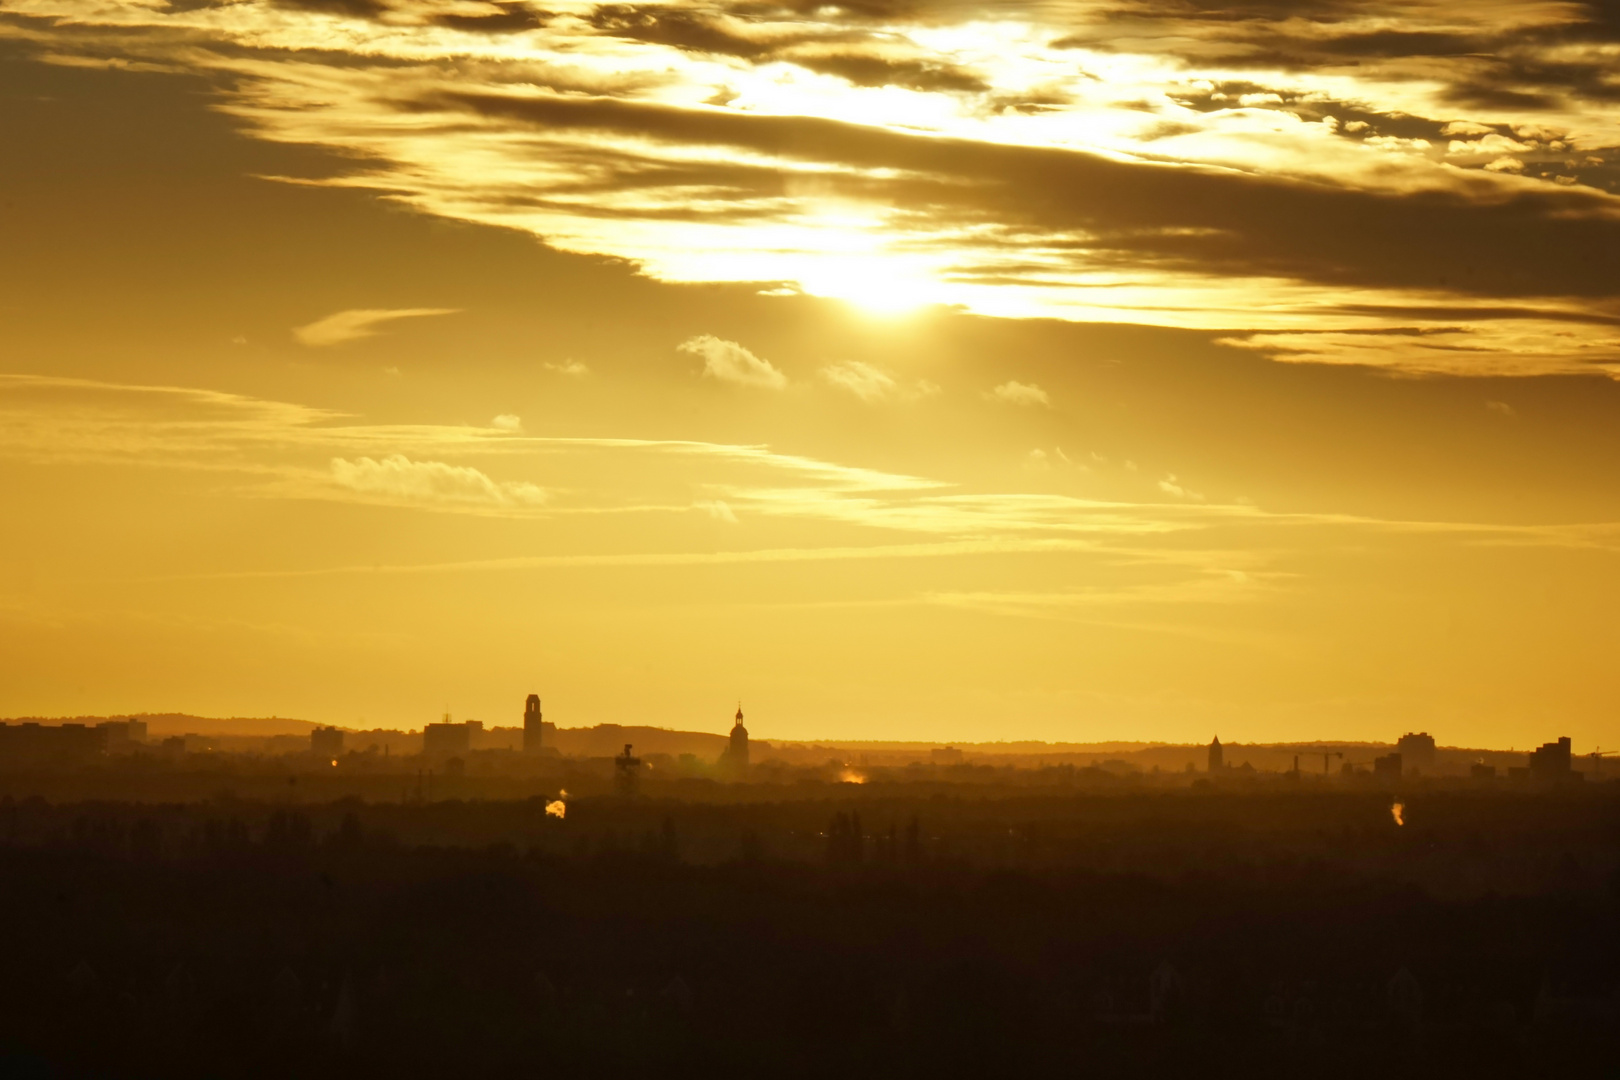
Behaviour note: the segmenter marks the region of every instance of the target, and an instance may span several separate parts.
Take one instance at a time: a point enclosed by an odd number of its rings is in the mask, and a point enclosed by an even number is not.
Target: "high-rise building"
[[[541,700],[537,694],[529,694],[526,700],[523,718],[523,749],[525,753],[538,753],[542,747],[543,726],[541,706]]]
[[[1224,770],[1224,751],[1217,735],[1208,748],[1208,771],[1213,774]]]
[[[125,749],[136,743],[145,742],[147,731],[146,721],[131,718],[123,720],[110,720],[97,724],[96,728],[104,732],[108,750]]]
[[[1572,771],[1571,738],[1562,736],[1555,742],[1548,742],[1529,754],[1529,774],[1533,779],[1551,781],[1567,780],[1578,777]]]
[[[1435,763],[1436,747],[1435,740],[1427,733],[1409,733],[1402,736],[1396,743],[1395,750],[1401,754],[1404,765],[1417,770],[1432,772]]]
[[[0,723],[0,761],[9,764],[82,764],[105,755],[108,743],[107,729],[76,723],[65,723],[58,725],[42,725],[36,722],[14,724]]]
[[[343,752],[344,732],[336,727],[318,727],[310,730],[311,752],[317,757],[336,760]]]
[[[423,729],[423,753],[429,755],[464,755],[470,751],[472,730],[468,723],[453,723],[447,716],[445,722],[425,725]]]

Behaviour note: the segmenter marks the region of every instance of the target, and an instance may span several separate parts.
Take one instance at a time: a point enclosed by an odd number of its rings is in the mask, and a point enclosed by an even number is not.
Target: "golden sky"
[[[414,727],[443,713],[514,724],[531,690],[564,727],[613,721],[723,730],[739,697],[762,738],[1298,740],[1432,731],[1442,744],[1522,746],[1567,733],[1588,748],[1620,733],[1620,16],[1612,5],[1551,3],[849,2],[584,4],[400,0],[0,0],[0,715],[181,711]]]

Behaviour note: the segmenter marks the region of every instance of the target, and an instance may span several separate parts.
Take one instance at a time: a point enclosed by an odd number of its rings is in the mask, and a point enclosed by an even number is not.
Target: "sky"
[[[1300,741],[1431,732],[1442,745],[1522,748],[1568,734],[1579,752],[1620,741],[1620,5],[1120,0],[577,3],[464,0],[0,0],[0,716],[183,712],[412,728],[442,715],[515,725],[530,691],[565,728],[608,722],[725,731],[739,700],[761,739]]]

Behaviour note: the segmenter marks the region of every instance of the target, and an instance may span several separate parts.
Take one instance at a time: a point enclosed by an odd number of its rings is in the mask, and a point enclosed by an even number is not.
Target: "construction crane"
[[[1620,754],[1618,750],[1604,751],[1599,748],[1595,748],[1594,751],[1587,755],[1590,758],[1592,766],[1592,779],[1598,779],[1601,775],[1602,757]]]

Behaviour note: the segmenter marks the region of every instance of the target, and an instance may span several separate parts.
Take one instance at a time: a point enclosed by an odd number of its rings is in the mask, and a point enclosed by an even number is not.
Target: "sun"
[[[905,315],[939,301],[937,283],[925,276],[909,272],[879,257],[855,261],[841,261],[836,267],[822,270],[801,284],[806,293],[845,301],[869,314],[889,317]]]

